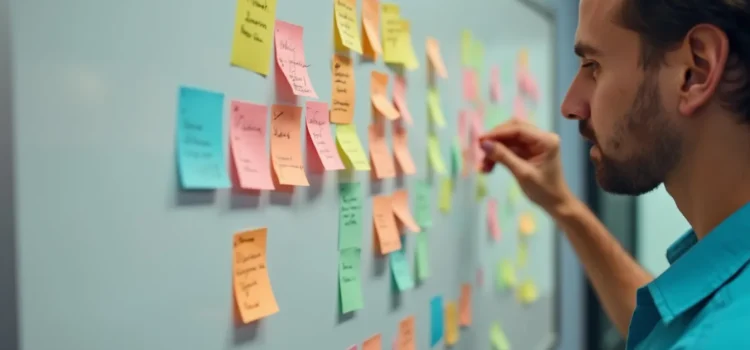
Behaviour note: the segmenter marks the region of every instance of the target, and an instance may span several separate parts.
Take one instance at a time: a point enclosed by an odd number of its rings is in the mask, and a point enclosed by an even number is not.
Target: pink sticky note
[[[494,240],[496,241],[500,240],[501,236],[501,230],[498,222],[497,213],[497,201],[494,199],[489,199],[487,209],[487,213],[488,227],[491,233]]]
[[[232,100],[230,116],[231,120],[230,127],[230,147],[232,154],[232,160],[237,173],[240,187],[244,189],[267,190],[273,190],[274,186],[271,178],[270,165],[266,150],[267,116],[268,110],[267,106]]]
[[[500,78],[500,72],[498,67],[494,66],[491,70],[490,75],[490,97],[491,101],[495,102],[499,102],[502,100],[502,96]]]
[[[357,345],[353,345],[349,347],[348,350],[357,350],[358,348],[358,346]]]
[[[482,149],[479,142],[479,138],[482,133],[482,123],[480,118],[478,114],[473,111],[469,111],[469,118],[471,122],[470,137],[472,147],[473,151],[470,157],[476,162],[477,168],[481,168],[485,153]]]
[[[324,102],[310,101],[306,101],[306,125],[308,132],[308,140],[313,144],[319,160],[327,171],[345,169],[341,160],[334,141],[330,131],[328,104]]]
[[[470,69],[463,69],[463,85],[464,99],[467,101],[475,101],[477,98],[476,86],[477,82],[476,75],[474,71]]]
[[[309,77],[304,52],[303,39],[303,27],[278,20],[277,19],[275,27],[275,36],[274,36],[276,52],[277,62],[287,81],[295,95],[318,98]]]
[[[524,101],[520,95],[518,95],[514,98],[513,107],[513,118],[521,120],[526,120],[527,118],[527,114]]]
[[[406,121],[410,125],[414,122],[409,111],[406,98],[406,82],[404,78],[398,75],[395,79],[393,91],[393,96],[394,102],[401,115]]]
[[[534,101],[538,101],[539,97],[539,90],[536,81],[530,73],[528,73],[524,78],[524,90]]]

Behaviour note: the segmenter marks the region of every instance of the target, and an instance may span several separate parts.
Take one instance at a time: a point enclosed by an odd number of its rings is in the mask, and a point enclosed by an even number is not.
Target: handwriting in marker
[[[279,184],[295,186],[309,186],[302,162],[302,156],[300,144],[300,131],[301,107],[282,105],[272,105],[272,115],[276,116],[271,122],[274,137],[271,138],[271,152],[273,169],[277,177]],[[284,114],[285,118],[280,118],[281,114]]]
[[[248,323],[275,313],[279,310],[275,299],[266,267],[266,242],[267,230],[263,228],[239,233],[235,235],[233,246],[234,256],[233,271],[234,295],[243,322]]]
[[[253,1],[245,0],[237,0],[237,5],[234,36],[232,45],[231,64],[265,75],[268,75],[271,57],[271,43],[274,31],[274,20],[276,9],[276,0]]]

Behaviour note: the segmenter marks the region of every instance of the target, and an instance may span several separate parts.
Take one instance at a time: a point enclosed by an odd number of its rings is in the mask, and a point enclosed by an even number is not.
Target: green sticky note
[[[363,230],[362,223],[362,211],[363,201],[360,183],[341,183],[339,186],[340,207],[339,208],[339,250],[351,248],[361,248],[361,238]]]
[[[463,30],[462,32],[461,47],[462,66],[470,66],[472,63],[472,46],[473,42],[472,35],[471,31],[467,30]]]
[[[516,273],[512,263],[507,260],[502,260],[498,262],[496,269],[496,276],[495,280],[496,284],[496,289],[502,291],[515,286],[517,283]]]
[[[430,163],[435,172],[441,175],[446,174],[446,169],[440,149],[439,141],[435,135],[429,135],[428,140],[428,154]]]
[[[437,126],[441,128],[445,126],[445,118],[442,110],[439,93],[435,88],[429,88],[427,96],[428,108],[431,118],[432,122]]]
[[[441,182],[439,194],[439,206],[440,210],[444,213],[448,213],[451,209],[452,199],[452,190],[453,184],[451,178],[442,178]]]
[[[481,71],[483,67],[484,63],[484,47],[482,43],[476,40],[472,40],[472,46],[471,50],[472,56],[472,65],[477,71]]]
[[[418,234],[417,239],[415,255],[416,255],[417,274],[417,278],[419,281],[423,281],[430,276],[429,261],[429,256],[427,240],[428,239],[426,231],[422,231],[422,232]]]
[[[403,249],[389,253],[389,261],[393,277],[400,292],[401,291],[405,291],[413,288],[414,282],[410,272],[410,268]]]
[[[485,176],[481,175],[477,177],[476,190],[476,197],[477,201],[480,201],[487,196],[488,192]]]
[[[496,322],[494,322],[490,330],[490,340],[493,346],[494,350],[510,350],[510,345],[508,341],[507,337],[501,326]]]
[[[452,148],[452,153],[451,172],[453,177],[456,178],[458,177],[462,170],[463,162],[460,144],[459,140],[455,138]]]
[[[431,214],[432,210],[431,187],[426,181],[417,181],[415,187],[416,187],[415,210],[415,219],[421,228],[428,228],[432,226],[432,216]]]
[[[340,251],[339,264],[339,283],[341,303],[341,309],[342,313],[346,313],[363,308],[363,299],[361,283],[360,258],[361,249],[357,248],[350,248]]]

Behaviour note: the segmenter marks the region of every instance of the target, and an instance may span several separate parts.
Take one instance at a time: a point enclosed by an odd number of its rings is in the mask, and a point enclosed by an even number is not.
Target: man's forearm
[[[636,304],[636,292],[638,288],[648,283],[653,279],[621,246],[602,223],[584,203],[573,197],[568,201],[549,212],[566,234],[583,265],[586,273],[590,280],[606,312],[617,327],[621,334],[625,335]]]

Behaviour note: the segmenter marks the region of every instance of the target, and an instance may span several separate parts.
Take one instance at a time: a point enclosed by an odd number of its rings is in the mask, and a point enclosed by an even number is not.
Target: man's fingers
[[[494,161],[502,164],[508,168],[517,178],[521,179],[527,177],[529,174],[529,164],[514,153],[507,147],[500,142],[496,142],[489,140],[483,140],[481,143],[481,147],[485,152],[487,158]]]

